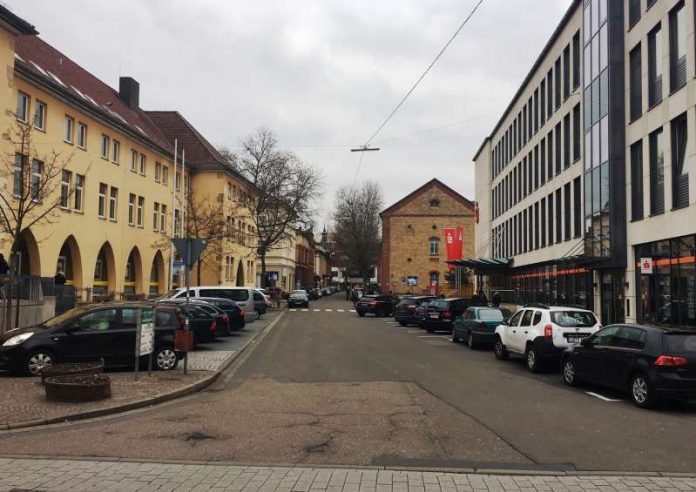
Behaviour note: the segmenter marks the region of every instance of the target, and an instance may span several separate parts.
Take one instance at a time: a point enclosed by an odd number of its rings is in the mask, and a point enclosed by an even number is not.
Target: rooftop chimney
[[[139,109],[139,83],[131,77],[120,77],[119,82],[119,97],[132,109]]]

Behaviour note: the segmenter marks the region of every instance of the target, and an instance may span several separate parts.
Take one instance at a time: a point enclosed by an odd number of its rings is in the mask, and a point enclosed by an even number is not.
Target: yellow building
[[[222,159],[207,141],[177,113],[148,113],[139,107],[139,84],[130,77],[122,77],[116,91],[38,37],[32,27],[0,6],[0,65],[5,67],[0,77],[0,102],[5,106],[0,113],[1,134],[11,133],[13,128],[31,128],[32,147],[23,153],[32,162],[29,168],[38,180],[47,179],[47,170],[54,161],[61,168],[51,197],[54,203],[61,197],[60,206],[47,217],[22,231],[19,255],[20,273],[52,278],[60,270],[84,299],[159,294],[169,289],[172,225],[181,230],[186,216],[184,193],[190,183],[197,197],[207,202],[220,200],[228,214],[229,233],[201,271],[201,283],[253,285],[255,276],[254,230],[250,223],[239,221],[235,204],[235,191],[249,188],[242,178],[223,165]],[[1,177],[4,191],[10,202],[17,183],[29,183],[12,166],[20,149],[5,138],[0,145],[2,160],[6,165]],[[178,142],[176,160],[174,141],[178,135],[168,132],[159,115],[176,115],[188,129]],[[0,250],[8,259],[12,241],[6,233],[0,239]],[[182,149],[191,155],[190,164],[181,172]],[[199,148],[207,148],[213,158],[206,160]],[[194,283],[199,280],[194,269]]]

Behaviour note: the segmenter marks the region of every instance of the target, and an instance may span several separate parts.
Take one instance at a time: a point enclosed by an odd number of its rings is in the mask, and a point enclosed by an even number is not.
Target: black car
[[[696,331],[643,325],[615,324],[602,329],[565,352],[561,364],[564,382],[572,387],[584,381],[628,392],[635,405],[645,408],[654,406],[659,400],[696,397]]]
[[[425,316],[420,326],[425,329],[430,333],[437,331],[446,331],[451,333],[453,324],[455,318],[461,316],[471,304],[471,299],[463,298],[453,298],[449,299],[437,299],[429,302]]]
[[[428,305],[433,301],[424,301],[414,310],[414,319],[415,324],[421,328],[425,327],[423,325],[427,316],[427,311]]]
[[[203,301],[225,312],[228,316],[227,334],[231,334],[234,331],[240,331],[244,329],[245,323],[244,313],[240,307],[233,301],[227,298],[199,297],[195,299],[198,300]],[[216,334],[220,334],[221,329],[216,330]]]
[[[393,312],[395,303],[394,298],[390,296],[374,295],[363,296],[356,304],[356,311],[359,316],[363,317],[367,314],[373,314],[378,317],[391,316]]]
[[[394,308],[394,319],[402,326],[406,326],[410,324],[418,324],[418,320],[416,316],[416,311],[422,303],[431,301],[437,298],[430,296],[416,296],[412,297],[410,296],[401,298]]]
[[[199,343],[209,342],[214,340],[216,336],[218,321],[218,317],[222,317],[220,313],[212,314],[204,309],[200,304],[207,304],[190,300],[188,307],[185,299],[164,299],[157,302],[157,306],[164,305],[170,305],[178,308],[182,319],[188,318],[189,322],[189,329],[194,332],[194,347]],[[208,308],[213,307],[208,304]]]
[[[180,355],[174,351],[174,333],[181,323],[176,308],[164,306],[153,311],[153,305],[148,303],[114,303],[88,307],[77,307],[36,326],[11,330],[0,336],[0,369],[31,375],[39,375],[44,367],[56,363],[89,362],[103,359],[107,367],[130,366],[134,363],[138,316],[142,319],[155,316],[155,350],[153,354],[153,366],[161,370],[170,370],[176,368]],[[142,357],[141,362],[147,361],[147,357]]]

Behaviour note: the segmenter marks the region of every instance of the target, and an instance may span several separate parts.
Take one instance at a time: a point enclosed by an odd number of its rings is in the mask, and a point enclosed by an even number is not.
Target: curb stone
[[[199,392],[214,383],[223,372],[262,334],[283,317],[285,311],[280,311],[278,316],[250,338],[236,351],[228,356],[214,373],[198,381],[164,394],[151,397],[102,409],[90,410],[62,416],[43,419],[37,419],[0,425],[0,431],[7,430],[14,430],[75,421],[95,418],[120,413],[169,401],[194,393]]]

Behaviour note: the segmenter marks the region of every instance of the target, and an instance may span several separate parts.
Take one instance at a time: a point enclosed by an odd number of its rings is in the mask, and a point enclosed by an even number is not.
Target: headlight
[[[3,343],[3,346],[13,346],[21,344],[33,335],[33,332],[26,332],[28,333],[23,333],[12,337],[7,340]]]

